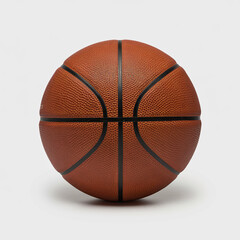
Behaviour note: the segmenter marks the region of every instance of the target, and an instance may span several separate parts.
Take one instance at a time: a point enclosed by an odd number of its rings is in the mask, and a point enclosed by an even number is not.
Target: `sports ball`
[[[172,182],[185,168],[189,162],[197,145],[201,128],[199,100],[190,79],[182,67],[177,64],[175,60],[163,52],[149,45],[140,42],[128,40],[110,40],[88,46],[72,55],[56,70],[47,86],[42,99],[40,110],[40,133],[43,145],[49,159],[56,170],[61,174],[63,178],[76,188],[92,196],[109,201],[127,201],[142,198],[152,194],[162,189]]]

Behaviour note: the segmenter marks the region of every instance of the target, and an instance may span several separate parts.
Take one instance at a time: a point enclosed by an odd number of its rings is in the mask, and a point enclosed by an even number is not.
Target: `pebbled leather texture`
[[[74,118],[97,117],[103,117],[102,109],[100,104],[93,92],[86,86],[80,81],[60,67],[54,74],[49,83],[46,89],[42,100],[40,112],[40,116],[44,117],[55,118]]]
[[[151,156],[141,145],[138,141],[135,135],[133,128],[133,123],[124,123],[123,126],[123,190],[123,201],[138,199],[147,196],[156,192],[160,190],[165,187],[174,180],[178,176],[168,170],[164,167]]]
[[[140,103],[138,111],[138,116],[152,117],[157,116],[199,116],[201,111],[197,95],[193,86],[189,78],[183,69],[184,68],[179,67],[165,77],[157,83],[144,95]]]
[[[161,51],[149,45],[134,41],[124,40],[122,43],[122,72],[123,94],[123,115],[126,117],[132,117],[133,113],[134,106],[138,97],[145,88],[156,78],[165,71],[177,63],[169,56]]]
[[[108,113],[108,117],[117,117],[118,109],[118,57],[117,53],[118,41],[114,40],[110,41],[107,41],[91,45],[77,52],[67,59],[64,63],[65,65],[73,70],[87,80],[96,90],[100,94],[104,101],[106,105]]]
[[[139,131],[141,136],[145,142],[154,152],[171,166],[179,172],[183,171],[189,162],[194,152],[197,145],[199,134],[200,134],[201,122],[199,119],[194,121],[177,121],[155,122],[139,122],[138,125]]]
[[[103,118],[103,108],[93,91],[82,82],[63,68],[59,68],[54,74],[46,88],[42,101],[40,111],[40,116],[46,118],[63,118],[63,122],[56,122],[40,121],[40,132],[44,148],[52,164],[63,176],[68,182],[81,191],[96,197],[112,201],[118,201],[119,165],[119,132],[119,122],[64,122],[64,118]],[[123,122],[123,139],[122,200],[126,201],[141,198],[157,192],[173,181],[177,176],[158,161],[144,148],[137,137],[134,128],[134,122]],[[78,74],[90,84],[101,97],[106,107],[108,118],[118,118],[118,40],[112,40],[91,45],[75,53],[65,61],[64,65]],[[133,117],[134,107],[139,96],[149,84],[161,74],[176,64],[175,60],[160,50],[143,43],[127,40],[122,40],[122,103],[123,117]],[[201,128],[201,120],[183,120],[179,121],[137,121],[138,132],[146,145],[165,162],[178,172],[182,172],[191,159],[197,145]],[[197,95],[191,82],[184,69],[179,66],[150,88],[144,95],[139,104],[137,116],[142,117],[200,116],[201,112]],[[62,174],[83,158],[91,149],[95,150],[75,168],[65,174]]]
[[[118,143],[117,145],[118,138],[117,123],[108,123],[108,129],[105,137],[102,143],[96,151],[89,157],[87,161],[83,162],[80,166],[68,174],[64,175],[63,176],[68,182],[78,189],[95,197],[105,199],[112,201],[118,201]]]
[[[97,123],[81,122],[77,123],[67,122],[60,122],[56,123],[54,122],[50,122],[40,121],[39,127],[44,148],[51,162],[57,171],[62,172],[69,168],[76,162],[83,157],[86,153],[90,151],[92,147],[96,144],[101,135],[102,129],[103,128],[102,123]]]

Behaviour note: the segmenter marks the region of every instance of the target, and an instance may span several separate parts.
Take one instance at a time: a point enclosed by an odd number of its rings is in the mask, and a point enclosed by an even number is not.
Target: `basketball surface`
[[[198,142],[201,127],[200,114],[201,110],[196,92],[186,72],[171,57],[159,50],[146,44],[134,41],[126,40],[120,41],[112,40],[94,44],[79,51],[67,59],[61,67],[56,70],[46,89],[42,100],[40,112],[40,132],[44,148],[53,166],[71,184],[78,189],[90,195],[103,199],[113,201],[126,201],[141,198],[157,192],[171,183],[188,164],[194,152]]]

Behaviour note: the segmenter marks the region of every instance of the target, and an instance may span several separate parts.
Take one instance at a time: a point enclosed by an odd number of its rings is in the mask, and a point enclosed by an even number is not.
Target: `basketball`
[[[140,42],[128,40],[110,40],[91,45],[77,52],[71,56],[56,70],[47,86],[42,99],[40,110],[40,133],[43,145],[47,155],[55,169],[61,174],[63,178],[76,188],[92,196],[109,201],[127,201],[142,198],[152,194],[162,189],[172,182],[187,166],[196,148],[201,130],[200,105],[196,92],[188,76],[182,67],[177,64],[175,60],[163,52],[151,46]]]

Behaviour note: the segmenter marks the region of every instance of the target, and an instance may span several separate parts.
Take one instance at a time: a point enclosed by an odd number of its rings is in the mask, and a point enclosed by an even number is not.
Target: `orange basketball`
[[[170,56],[155,48],[139,42],[127,40],[120,41],[112,40],[94,44],[77,52],[67,59],[61,67],[56,70],[46,89],[42,100],[40,112],[40,132],[44,148],[53,166],[68,182],[78,189],[90,195],[103,199],[113,201],[126,201],[141,198],[157,192],[172,182],[187,165],[191,158],[197,145],[201,128],[200,113],[200,107],[197,95],[191,82],[185,71]]]

